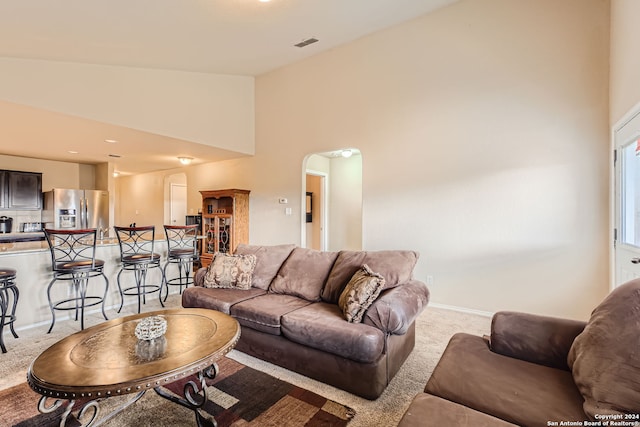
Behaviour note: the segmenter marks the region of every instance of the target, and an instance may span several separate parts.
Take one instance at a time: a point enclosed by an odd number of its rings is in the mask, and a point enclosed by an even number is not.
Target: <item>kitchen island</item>
[[[46,241],[3,242],[0,238],[0,268],[9,268],[17,270],[16,283],[20,293],[17,309],[15,326],[17,330],[23,329],[43,324],[51,324],[51,313],[47,297],[47,287],[52,278],[50,250]],[[119,246],[116,238],[105,238],[96,242],[96,258],[105,261],[104,272],[109,281],[109,288],[106,301],[106,308],[118,308],[120,303],[120,296],[118,291],[117,276],[120,270],[120,255]],[[165,239],[156,237],[154,251],[161,255],[163,267],[167,256],[167,244]],[[56,311],[56,323],[75,318],[74,311],[61,312]],[[149,283],[156,283],[162,278],[159,269],[151,269],[147,279]],[[126,272],[121,275],[121,281],[123,288],[134,284],[133,274]],[[104,282],[101,278],[92,278],[89,284],[90,289],[93,283],[97,284],[96,289],[100,289]],[[129,296],[125,300],[125,305],[137,303],[137,298]],[[89,308],[87,312],[100,310],[97,306]],[[175,287],[170,287],[171,294],[179,291]],[[109,310],[106,315],[113,317],[114,310]],[[158,298],[157,294],[151,294],[147,298]],[[173,274],[173,270],[169,266],[168,273]],[[64,287],[56,285],[61,290]],[[80,322],[77,329],[80,330]]]

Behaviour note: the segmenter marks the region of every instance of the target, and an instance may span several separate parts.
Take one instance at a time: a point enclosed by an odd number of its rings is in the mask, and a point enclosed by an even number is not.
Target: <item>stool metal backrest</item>
[[[125,227],[114,226],[114,229],[119,243],[121,259],[121,269],[117,276],[117,280],[121,299],[121,303],[118,312],[120,312],[124,304],[124,296],[129,295],[134,295],[138,297],[138,314],[141,310],[141,304],[146,302],[146,295],[151,293],[158,292],[161,305],[164,307],[161,296],[164,280],[164,272],[160,265],[160,254],[155,253],[155,226]],[[159,284],[147,284],[147,273],[149,268],[159,268],[161,275],[161,279]],[[121,282],[121,276],[124,271],[134,271],[135,286],[122,287]]]
[[[47,294],[52,316],[52,322],[48,332],[49,334],[55,325],[55,310],[75,310],[76,320],[80,317],[81,329],[84,329],[84,309],[101,303],[102,313],[106,321],[105,304],[108,287],[108,278],[103,274],[104,261],[95,258],[96,240],[96,229],[65,230],[45,229],[44,233],[50,249],[53,278],[47,287]],[[73,295],[55,301],[52,295],[52,288],[58,280],[69,281],[72,287]],[[105,282],[104,291],[101,295],[87,295],[88,283],[90,277],[102,276]]]
[[[164,267],[165,281],[167,285],[167,293],[165,296],[165,301],[168,294],[168,286],[173,285],[180,286],[180,294],[182,291],[182,286],[188,287],[188,285],[193,283],[192,271],[193,269],[193,263],[199,260],[199,254],[197,244],[197,240],[200,226],[197,223],[192,225],[178,226],[164,225],[165,235],[168,247],[168,257]],[[171,264],[176,264],[178,268],[178,277],[167,280],[167,267]]]

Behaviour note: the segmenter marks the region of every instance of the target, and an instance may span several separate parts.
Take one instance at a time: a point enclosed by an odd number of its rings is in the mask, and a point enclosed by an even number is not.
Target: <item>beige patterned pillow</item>
[[[361,322],[364,313],[379,295],[385,284],[385,280],[383,276],[374,272],[365,263],[352,277],[339,297],[338,305],[343,312],[347,321],[351,323],[357,323]]]
[[[213,260],[208,268],[204,278],[204,287],[213,288],[233,288],[247,290],[251,288],[252,280],[252,276],[256,263],[256,256],[252,254],[248,255],[233,255],[221,253],[216,253]]]

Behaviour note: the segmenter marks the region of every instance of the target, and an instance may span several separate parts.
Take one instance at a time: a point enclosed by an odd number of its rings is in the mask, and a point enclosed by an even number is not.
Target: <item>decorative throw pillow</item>
[[[340,252],[327,279],[321,295],[323,301],[330,303],[337,304],[339,297],[352,276],[365,264],[385,278],[385,284],[384,289],[389,289],[411,280],[415,266],[419,256],[418,252],[403,250],[359,251],[345,251]]]
[[[338,305],[343,312],[347,321],[351,323],[360,323],[365,312],[376,299],[385,285],[385,280],[383,276],[374,272],[365,263],[352,277],[339,298]]]
[[[574,381],[584,398],[583,408],[593,421],[597,415],[607,414],[640,413],[640,382],[637,377],[640,370],[640,278],[615,288],[599,306],[595,308],[583,332],[574,340],[568,356],[568,364],[571,369]]]
[[[208,268],[204,278],[204,286],[211,288],[233,288],[247,290],[251,288],[253,271],[256,264],[256,256],[251,254],[249,255],[233,255],[221,253],[216,253],[213,260]]]

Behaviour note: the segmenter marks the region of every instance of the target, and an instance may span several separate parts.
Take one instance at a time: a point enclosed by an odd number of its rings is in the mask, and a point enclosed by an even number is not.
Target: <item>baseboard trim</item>
[[[445,309],[464,313],[478,315],[491,318],[495,314],[492,312],[472,309],[464,307],[435,303],[429,302],[429,306],[437,308]]]

